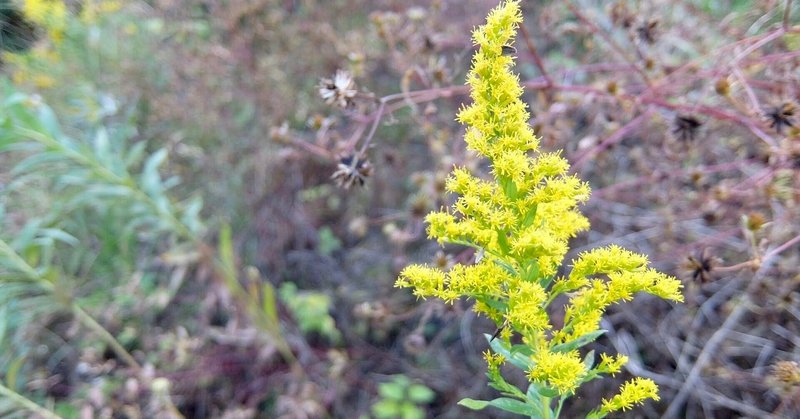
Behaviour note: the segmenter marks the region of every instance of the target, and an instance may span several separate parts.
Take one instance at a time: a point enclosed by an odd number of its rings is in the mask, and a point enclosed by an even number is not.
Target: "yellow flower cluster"
[[[465,137],[468,148],[489,160],[492,177],[487,179],[480,178],[464,168],[454,168],[446,184],[446,189],[459,196],[450,209],[431,212],[426,218],[429,237],[444,243],[452,243],[475,247],[477,263],[468,267],[458,263],[448,272],[421,265],[409,265],[400,274],[395,286],[411,288],[419,298],[435,297],[450,302],[462,297],[475,300],[474,308],[505,328],[499,338],[507,341],[513,332],[519,334],[531,351],[527,372],[529,381],[547,386],[565,396],[572,394],[581,383],[602,374],[617,373],[628,359],[623,356],[613,358],[602,355],[600,364],[594,368],[582,360],[578,348],[600,335],[599,324],[604,311],[613,303],[630,300],[637,292],[645,292],[674,301],[682,301],[681,284],[676,279],[647,268],[647,258],[614,245],[582,253],[573,261],[571,273],[563,278],[556,275],[569,248],[569,240],[589,227],[588,220],[576,209],[590,194],[588,185],[569,173],[569,163],[558,153],[539,152],[539,142],[528,123],[529,114],[520,98],[522,91],[518,78],[511,70],[515,59],[506,52],[522,19],[518,1],[504,1],[488,15],[486,24],[474,30],[473,39],[479,47],[466,80],[471,89],[472,104],[459,111],[458,120],[468,126]],[[650,389],[645,379],[624,386],[621,394],[607,403],[622,406],[640,401],[639,396],[655,397],[655,385]],[[569,295],[562,328],[554,330],[547,309],[556,297],[563,294]],[[488,357],[493,382],[499,375],[498,358]]]
[[[561,394],[569,394],[573,393],[587,373],[586,368],[580,357],[578,351],[572,351],[568,353],[552,352],[546,350],[542,350],[533,355],[534,367],[528,371],[528,376],[531,381],[538,382],[545,382],[556,389]]]
[[[637,404],[641,404],[648,399],[659,400],[657,385],[651,380],[636,377],[622,386],[619,393],[612,398],[603,400],[600,412],[606,414],[620,410],[628,410]]]
[[[80,15],[80,20],[85,23],[90,24],[95,23],[99,17],[119,11],[122,7],[122,2],[117,0],[85,0]]]
[[[46,29],[50,38],[56,43],[60,42],[63,38],[67,23],[68,13],[65,3],[61,0],[24,0],[22,10],[23,14],[31,21]]]

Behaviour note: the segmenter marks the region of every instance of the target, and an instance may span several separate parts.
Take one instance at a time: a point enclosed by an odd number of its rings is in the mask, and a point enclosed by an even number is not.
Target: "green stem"
[[[30,400],[0,383],[0,398],[4,398],[9,400],[31,412],[46,419],[62,419],[62,418],[49,410],[42,407]]]
[[[138,371],[142,368],[137,362],[119,343],[111,334],[89,315],[76,303],[72,303],[69,307],[79,321],[93,331],[99,334],[125,362]],[[28,264],[19,254],[4,241],[0,238],[0,254],[11,260],[14,264],[16,268],[26,275],[29,279],[34,281],[42,287],[48,293],[53,294],[55,290],[52,284],[37,273],[35,269]]]
[[[550,397],[547,397],[543,395],[540,395],[541,405],[543,406],[542,413],[542,419],[550,419],[552,418],[551,414],[552,414],[551,406],[550,408],[551,401]]]
[[[0,239],[0,255],[1,255],[7,258],[14,264],[14,268],[18,270],[22,273],[29,279],[37,282],[47,291],[53,292],[53,288],[52,284],[44,279],[7,243],[4,240]]]
[[[558,406],[556,411],[555,416],[556,419],[559,417],[565,401],[566,399],[566,397],[561,397],[558,402]]]
[[[101,339],[105,341],[119,357],[123,359],[129,366],[135,369],[137,373],[141,370],[141,366],[128,351],[124,349],[118,341],[101,325],[92,317],[85,312],[81,307],[76,304],[71,304],[71,310],[81,323],[99,335]]]

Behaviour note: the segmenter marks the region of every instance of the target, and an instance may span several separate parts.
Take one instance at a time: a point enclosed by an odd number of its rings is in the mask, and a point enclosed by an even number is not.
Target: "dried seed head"
[[[631,13],[624,1],[616,1],[611,7],[609,12],[611,19],[614,24],[626,29],[630,28],[633,24],[635,20],[635,16]]]
[[[338,186],[348,189],[355,184],[359,186],[363,186],[366,180],[372,173],[373,169],[371,164],[366,160],[355,155],[347,156],[341,158],[337,166],[337,170],[332,174],[331,178],[336,182]]]
[[[780,134],[781,134],[783,127],[795,127],[795,123],[794,119],[797,109],[796,105],[792,102],[786,101],[777,106],[776,106],[765,111],[765,117],[769,125],[773,128]]]
[[[779,361],[773,365],[770,375],[767,377],[767,381],[772,384],[775,388],[781,392],[787,392],[800,383],[800,364],[794,361]]]
[[[745,216],[745,224],[747,229],[754,232],[760,230],[767,222],[766,218],[762,213],[758,212],[751,212]]]
[[[284,121],[280,126],[274,126],[270,128],[270,138],[274,141],[280,143],[291,143],[291,137],[289,129],[288,121]]]
[[[683,142],[693,141],[699,128],[703,124],[698,119],[690,115],[676,115],[673,124],[672,132],[678,140],[685,141]]]
[[[719,265],[720,259],[709,254],[708,249],[703,249],[702,251],[694,255],[688,256],[682,267],[690,276],[693,281],[702,283],[709,282],[712,280],[711,274],[715,267]]]
[[[652,18],[642,23],[636,28],[636,32],[639,39],[648,44],[652,44],[656,42],[658,20]]]
[[[347,108],[352,105],[353,100],[357,93],[356,86],[351,76],[348,72],[338,69],[333,79],[325,78],[321,78],[319,86],[319,93],[323,100],[328,104],[335,104],[342,108]]]

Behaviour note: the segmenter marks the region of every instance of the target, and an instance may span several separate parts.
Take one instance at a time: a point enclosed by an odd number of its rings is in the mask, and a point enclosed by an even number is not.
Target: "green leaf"
[[[514,181],[509,178],[500,178],[499,181],[503,189],[506,196],[513,200],[516,199],[518,192],[517,186]]]
[[[275,294],[275,290],[271,283],[265,280],[262,284],[262,293],[263,299],[262,310],[267,318],[273,323],[278,325],[278,317],[276,299]]]
[[[396,400],[383,399],[374,404],[371,409],[373,414],[379,419],[386,418],[395,418],[400,412],[400,406]]]
[[[469,398],[465,398],[458,402],[458,406],[459,405],[466,407],[473,410],[481,410],[491,405],[489,401],[471,399]]]
[[[573,350],[584,346],[587,344],[592,342],[605,333],[606,333],[606,330],[600,330],[594,331],[581,336],[578,338],[568,342],[554,346],[551,350],[555,352],[569,352]]]
[[[513,413],[528,416],[533,416],[541,414],[535,407],[521,401],[509,398],[498,398],[491,401],[473,400],[475,399],[464,398],[458,404],[473,410],[481,410],[489,406]]]
[[[490,298],[481,298],[480,301],[492,308],[499,311],[503,312],[507,310],[507,303],[502,301],[500,301]]]
[[[533,224],[534,220],[535,220],[537,211],[538,205],[533,205],[525,214],[525,216],[520,227],[525,228]]]
[[[45,228],[40,231],[40,234],[45,237],[68,244],[75,246],[79,245],[80,241],[72,235],[62,230],[54,228]]]
[[[503,254],[507,254],[510,253],[510,246],[508,242],[508,238],[506,232],[500,229],[496,229],[498,245],[503,253]]]
[[[341,241],[334,233],[330,227],[324,226],[318,232],[318,249],[320,253],[324,255],[329,256],[334,252],[341,248]]]
[[[412,402],[419,403],[428,403],[433,400],[435,396],[435,392],[429,388],[423,385],[417,384],[412,384],[408,390],[408,394],[409,398]]]
[[[530,358],[526,353],[529,349],[524,352],[518,347],[513,347],[501,339],[497,338],[493,340],[492,339],[491,335],[485,334],[485,336],[494,352],[504,356],[511,364],[525,371],[528,370],[534,366]]]
[[[405,396],[405,387],[401,384],[394,382],[390,382],[388,383],[383,383],[379,385],[379,395],[384,398],[394,400],[404,400]]]
[[[401,404],[400,411],[400,415],[401,419],[425,419],[425,414],[421,409],[414,405],[409,403]]]
[[[63,154],[59,152],[39,152],[28,157],[19,162],[12,170],[11,174],[16,177],[26,173],[34,171],[41,166],[52,166],[52,164],[64,160]]]
[[[590,371],[593,368],[595,360],[595,355],[594,357],[595,352],[596,351],[592,350],[584,357],[583,363],[586,369],[586,371]]]
[[[539,395],[539,386],[535,383],[531,383],[528,388],[525,397],[528,404],[532,405],[539,414],[538,417],[544,416],[541,412],[550,411],[550,406],[545,406],[543,399]]]
[[[163,187],[160,175],[158,169],[162,163],[167,159],[167,149],[162,148],[151,155],[146,161],[142,170],[141,181],[142,189],[149,195],[154,196],[159,195],[163,191]]]
[[[49,106],[43,105],[38,106],[38,118],[42,126],[52,138],[57,138],[61,136],[61,132],[58,120],[55,114]]]
[[[134,144],[130,148],[124,162],[126,168],[130,168],[130,167],[139,163],[142,159],[145,154],[147,143],[143,141]]]
[[[559,392],[555,389],[550,387],[544,386],[537,386],[536,390],[539,395],[549,398],[553,398],[559,396]]]
[[[115,168],[113,162],[113,157],[110,144],[109,137],[107,130],[101,127],[96,133],[93,144],[94,149],[94,153],[98,160],[103,163],[103,165],[113,170]]]
[[[24,356],[20,356],[15,359],[8,365],[7,370],[5,376],[6,380],[6,384],[11,390],[18,391],[17,387],[18,375],[24,364],[25,358]]]

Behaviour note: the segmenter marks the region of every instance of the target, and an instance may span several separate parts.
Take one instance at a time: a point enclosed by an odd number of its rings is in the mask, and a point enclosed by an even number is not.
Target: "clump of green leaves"
[[[0,325],[0,370],[7,378],[8,391],[17,391],[17,381],[22,381],[31,348],[31,326],[61,312],[71,313],[81,324],[94,333],[136,372],[140,370],[139,364],[115,337],[96,321],[86,310],[101,304],[117,303],[113,290],[133,275],[141,249],[139,241],[148,238],[171,242],[175,247],[199,241],[206,227],[198,216],[203,203],[198,196],[181,202],[174,202],[167,192],[180,182],[177,178],[163,178],[158,170],[168,157],[165,148],[147,154],[146,143],[129,144],[129,127],[62,127],[52,109],[37,96],[21,93],[0,79],[3,98],[0,102],[0,158],[17,161],[13,167],[3,173],[8,182],[0,196],[0,213],[7,211],[17,217],[0,217],[0,306],[3,310]]]
[[[394,375],[391,381],[379,384],[378,389],[380,400],[372,406],[372,413],[376,419],[421,419],[425,417],[425,411],[419,406],[430,403],[435,397],[435,393],[429,388],[421,384],[413,383],[409,378],[404,375]]]
[[[341,335],[339,331],[336,327],[335,320],[329,314],[331,307],[331,298],[324,293],[312,291],[299,291],[296,285],[291,282],[286,282],[279,288],[279,295],[283,303],[288,307],[302,332],[306,334],[311,333],[317,333],[330,341],[335,343],[341,341]]]
[[[497,339],[489,339],[493,351],[486,352],[490,385],[505,396],[491,401],[462,400],[461,405],[476,409],[492,406],[531,417],[549,418],[558,416],[566,399],[575,394],[580,385],[604,375],[618,373],[627,360],[624,355],[610,356],[603,353],[596,365],[593,353],[582,355],[579,349],[605,333],[599,328],[602,315],[611,304],[629,300],[639,291],[674,301],[682,301],[681,285],[678,280],[647,267],[647,258],[614,245],[585,252],[572,261],[572,269],[568,275],[559,275],[559,269],[569,248],[568,240],[589,227],[588,221],[576,207],[589,198],[590,188],[576,176],[568,174],[569,163],[558,154],[539,151],[539,142],[528,123],[529,114],[520,98],[522,90],[517,76],[510,71],[515,59],[506,52],[522,19],[518,0],[502,3],[487,16],[487,23],[474,31],[473,40],[479,47],[467,77],[473,103],[461,110],[457,119],[469,126],[464,139],[469,149],[490,160],[492,178],[484,181],[463,168],[455,168],[447,182],[447,190],[460,195],[450,210],[431,212],[427,217],[429,236],[439,241],[475,247],[482,256],[472,265],[455,264],[448,272],[430,266],[410,265],[401,272],[395,286],[412,288],[415,295],[422,298],[437,297],[449,302],[464,297],[475,301],[474,309],[495,321],[503,329]],[[635,378],[622,386],[618,394],[604,401],[589,417],[599,418],[658,397],[656,383],[647,379]],[[530,383],[525,392],[505,380],[500,369],[506,362],[525,371]],[[548,312],[552,302],[560,295],[568,295],[562,328],[554,328]],[[511,343],[515,335],[521,339],[521,344]]]

